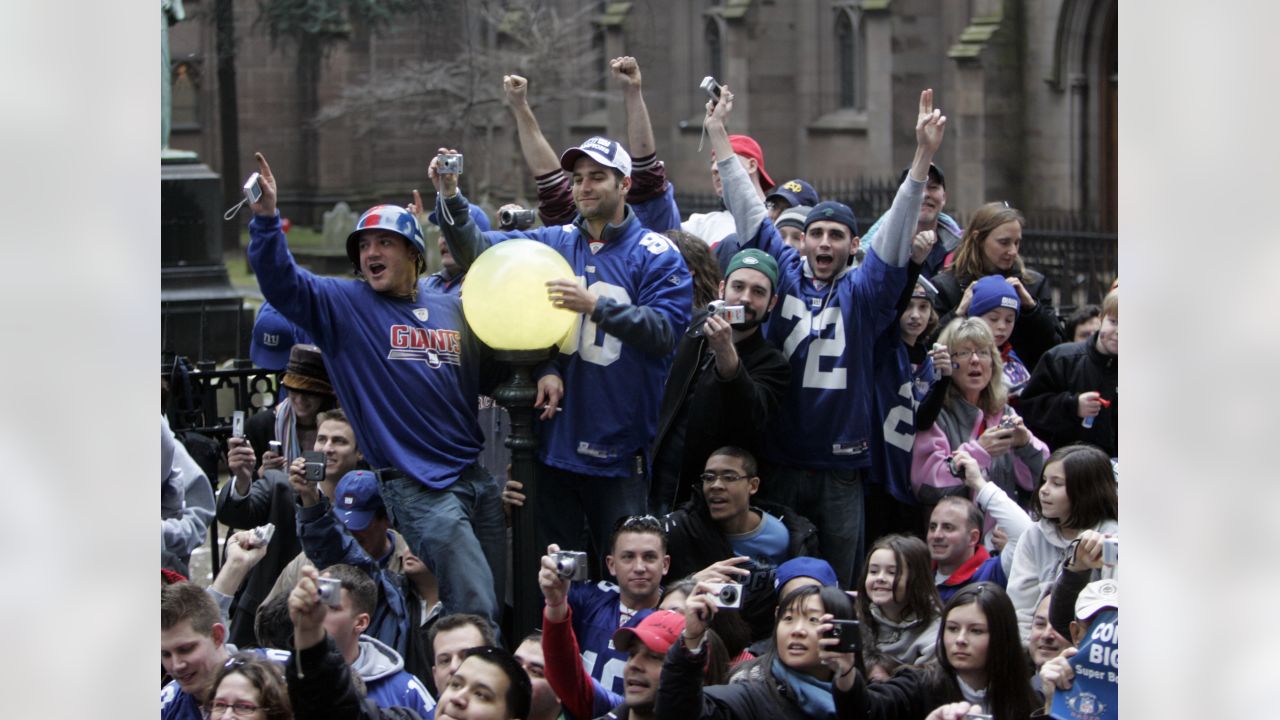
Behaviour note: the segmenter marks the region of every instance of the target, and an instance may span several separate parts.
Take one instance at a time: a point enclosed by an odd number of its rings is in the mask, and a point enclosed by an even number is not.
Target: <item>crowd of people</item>
[[[217,493],[162,417],[162,718],[504,718],[806,718],[1114,717],[1118,663],[1118,290],[1063,319],[1045,276],[1022,262],[1022,213],[1000,201],[979,206],[965,226],[946,214],[946,176],[933,161],[948,127],[930,89],[920,93],[915,152],[889,210],[862,234],[853,210],[799,178],[775,184],[758,141],[728,132],[735,94],[725,85],[708,101],[704,123],[721,211],[682,218],[649,124],[638,61],[622,56],[609,63],[626,101],[627,142],[595,136],[557,155],[541,134],[522,76],[503,78],[525,159],[538,187],[540,227],[519,227],[505,206],[497,226],[463,195],[447,146],[426,166],[435,201],[377,205],[362,214],[346,242],[356,279],[317,276],[294,262],[277,207],[281,183],[258,152],[261,196],[251,204],[249,259],[266,301],[254,330],[254,361],[282,373],[280,402],[247,418],[225,443],[225,481]],[[495,441],[484,410],[507,369],[468,327],[460,299],[467,270],[487,248],[515,237],[541,242],[565,258],[574,275],[547,282],[547,301],[578,320],[535,371],[538,448],[532,488],[500,476],[480,460]],[[527,513],[543,555],[536,576],[544,601],[541,630],[513,638],[509,602],[510,513]],[[232,528],[221,569],[208,587],[188,579],[187,561],[214,517]],[[438,225],[442,270],[427,275],[426,222]]]

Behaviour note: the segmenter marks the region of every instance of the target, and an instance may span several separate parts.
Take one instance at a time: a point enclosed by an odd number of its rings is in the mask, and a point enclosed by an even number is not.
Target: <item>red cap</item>
[[[765,168],[763,152],[758,142],[749,136],[743,135],[730,135],[729,139],[734,152],[738,155],[751,158],[756,161],[763,188],[767,190],[774,187],[775,183],[766,172]]]
[[[678,639],[685,626],[685,615],[669,610],[655,610],[634,627],[622,627],[614,633],[612,640],[614,647],[618,650],[626,652],[635,638],[639,638],[649,649],[655,652],[665,654]]]

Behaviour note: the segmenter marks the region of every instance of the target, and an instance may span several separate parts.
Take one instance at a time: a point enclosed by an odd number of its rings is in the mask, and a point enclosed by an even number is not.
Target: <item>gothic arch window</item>
[[[720,25],[715,18],[708,18],[704,32],[704,45],[707,49],[708,59],[708,65],[711,74],[720,84],[725,82],[723,62],[723,43]]]
[[[839,8],[837,12],[835,27],[836,52],[839,107],[862,110],[865,106],[865,38],[862,28],[860,14],[855,8]]]

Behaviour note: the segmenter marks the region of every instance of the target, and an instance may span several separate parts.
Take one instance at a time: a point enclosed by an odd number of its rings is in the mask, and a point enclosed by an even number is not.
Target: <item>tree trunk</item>
[[[239,165],[239,142],[236,67],[235,63],[236,47],[233,7],[233,0],[217,0],[215,6],[216,47],[222,187],[225,206],[230,207],[242,199],[242,182]],[[224,252],[235,251],[239,248],[239,234],[241,223],[223,223],[222,245]]]
[[[300,157],[297,187],[299,195],[295,200],[300,203],[298,220],[314,226],[318,221],[315,211],[314,199],[318,186],[318,132],[315,121],[319,106],[318,93],[323,47],[318,35],[304,34],[300,39],[297,63],[297,82],[296,86],[300,141]]]

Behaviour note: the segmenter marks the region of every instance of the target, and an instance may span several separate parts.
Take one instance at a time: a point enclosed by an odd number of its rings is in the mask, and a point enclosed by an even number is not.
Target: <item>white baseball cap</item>
[[[1103,609],[1110,608],[1119,609],[1119,594],[1118,583],[1113,579],[1104,579],[1089,583],[1078,595],[1075,604],[1075,616],[1077,620],[1087,620]]]
[[[585,155],[602,165],[615,169],[627,176],[631,175],[632,163],[631,158],[625,149],[617,142],[600,136],[595,136],[584,141],[580,146],[566,150],[561,156],[560,161],[561,167],[571,173],[578,158]]]

